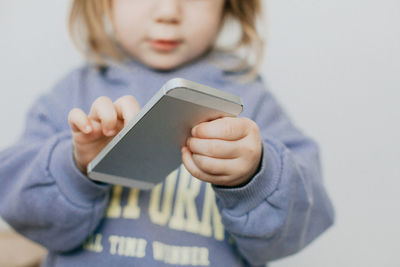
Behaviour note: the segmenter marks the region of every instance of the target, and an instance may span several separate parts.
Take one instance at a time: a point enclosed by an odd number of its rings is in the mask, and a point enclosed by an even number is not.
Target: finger
[[[231,159],[236,158],[240,156],[240,150],[239,141],[227,141],[219,139],[205,139],[190,137],[187,141],[187,145],[191,152],[195,154],[198,154],[215,158],[227,159]]]
[[[215,176],[228,175],[232,174],[232,171],[235,166],[235,160],[233,159],[224,159],[214,158],[202,155],[192,153],[192,157],[193,161],[199,169],[208,174]]]
[[[86,134],[88,134],[93,131],[92,130],[91,124],[85,112],[78,108],[74,108],[69,112],[68,119],[69,124],[73,132],[82,132]]]
[[[191,153],[187,147],[183,147],[182,150],[182,161],[185,167],[193,177],[195,177],[205,182],[207,182],[218,185],[227,185],[229,184],[231,179],[230,176],[223,175],[217,176],[219,175],[212,175],[205,172],[198,167],[194,161]]]
[[[90,119],[96,120],[101,122],[102,129],[104,135],[109,136],[115,135],[117,130],[117,113],[115,109],[114,105],[111,100],[107,97],[102,96],[96,99],[92,105],[91,110],[89,116]]]
[[[124,126],[135,117],[140,110],[140,107],[138,103],[134,97],[129,95],[120,98],[114,102],[115,109],[116,109],[118,119],[119,119],[123,120]]]
[[[218,119],[212,121],[200,123],[192,129],[192,136],[200,138],[211,139],[220,139],[233,141],[238,140],[242,138],[247,135],[247,121],[243,118],[226,117]]]
[[[193,177],[195,177],[203,181],[207,182],[211,182],[214,180],[213,177],[208,174],[205,173],[197,167],[193,160],[192,155],[188,148],[187,147],[183,147],[182,150],[182,163],[183,163],[185,167]]]

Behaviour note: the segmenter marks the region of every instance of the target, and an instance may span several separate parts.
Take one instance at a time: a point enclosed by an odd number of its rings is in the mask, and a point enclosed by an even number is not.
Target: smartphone
[[[140,111],[104,148],[88,165],[87,170],[89,178],[98,181],[146,190],[150,189],[162,181],[181,164],[181,148],[185,145],[187,138],[191,136],[191,129],[199,123],[227,116],[236,117],[243,111],[243,105],[239,96],[181,78],[174,78],[166,83],[149,101]]]

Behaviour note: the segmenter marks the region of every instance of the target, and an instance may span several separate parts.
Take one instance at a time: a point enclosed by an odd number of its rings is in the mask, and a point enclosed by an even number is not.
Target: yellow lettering
[[[121,236],[112,235],[109,237],[110,249],[110,254],[113,255],[117,254],[121,256],[132,257],[143,258],[145,255],[145,253],[147,242],[146,240],[138,238],[125,237]]]
[[[199,223],[195,201],[195,199],[199,193],[201,185],[201,181],[197,179],[192,178],[189,172],[182,165],[181,170],[179,183],[177,193],[174,210],[173,214],[169,223],[169,227],[173,229],[179,230],[183,230],[194,233],[198,232]],[[187,219],[184,217],[186,212]]]
[[[152,191],[149,206],[149,215],[152,222],[161,226],[165,225],[170,217],[172,207],[172,203],[178,170],[175,170],[168,175],[165,182],[164,194],[163,199],[161,204],[160,203],[162,184],[157,185]],[[160,210],[160,205],[162,206]]]
[[[207,236],[211,236],[211,229],[212,231],[211,222],[211,216],[212,214],[213,221],[214,237],[218,240],[224,240],[224,227],[221,221],[221,216],[217,207],[215,199],[215,194],[210,184],[207,183],[205,192],[201,224],[200,222],[199,233],[202,235]]]
[[[175,265],[179,263],[179,256],[180,256],[179,252],[179,247],[175,246],[168,246],[167,248],[169,249],[168,253],[166,255],[166,262],[170,264],[174,264]]]
[[[112,195],[108,208],[107,207],[106,217],[111,218],[119,218],[121,215],[121,205],[120,205],[122,190],[123,188],[120,186],[114,186],[113,188]]]
[[[147,241],[143,239],[139,239],[137,247],[137,252],[136,254],[138,258],[142,258],[145,257],[146,253],[145,255],[146,251]]]
[[[203,247],[199,247],[193,246],[194,247],[182,246],[176,246],[164,244],[160,242],[155,241],[152,243],[153,247],[153,257],[155,260],[163,262],[167,264],[176,265],[183,265],[188,266],[186,265],[201,266],[210,266],[209,257],[209,253],[208,248]]]
[[[156,261],[157,260],[161,261],[163,258],[164,257],[162,243],[158,242],[157,242],[156,241],[152,243],[153,247],[153,257]]]
[[[140,214],[140,208],[138,204],[139,194],[139,190],[135,188],[132,188],[130,191],[129,198],[126,206],[124,207],[123,212],[123,218],[130,219],[135,219],[139,218]]]
[[[115,255],[117,251],[117,248],[119,237],[114,235],[112,235],[109,237],[110,249],[110,253],[111,255]]]
[[[210,265],[209,258],[209,250],[207,248],[203,247],[200,248],[199,257],[199,261],[200,265],[204,266],[208,266]]]
[[[101,234],[98,234],[94,235],[90,235],[88,239],[84,241],[83,246],[84,249],[95,252],[99,253],[103,251],[103,247],[101,243],[102,237],[102,235]]]
[[[202,183],[199,179],[193,178],[183,165],[181,165],[179,180],[175,194],[175,187],[178,180],[178,170],[175,170],[168,175],[164,184],[157,185],[151,192],[149,204],[149,216],[152,223],[162,226],[168,225],[172,229],[181,231],[185,231],[209,237],[213,235],[216,240],[224,241],[225,235],[225,231],[215,199],[215,194],[210,184],[206,183],[201,217],[200,221],[196,204],[196,199],[199,195]],[[123,187],[114,185],[110,202],[106,212],[106,217],[111,218],[117,218],[122,217],[126,219],[138,219],[140,215],[139,197],[140,191],[134,188],[130,189],[128,200],[125,206],[121,208],[121,198],[123,191]],[[120,241],[121,245],[111,237],[110,242],[111,245],[110,252],[126,254],[125,244],[134,245],[129,241]],[[90,245],[85,246],[90,249],[102,251],[101,243],[99,247],[94,248]],[[172,251],[167,257],[173,259],[174,255]],[[176,198],[173,206],[174,194]],[[97,241],[94,239],[88,243]]]
[[[125,237],[120,236],[119,238],[118,236],[118,247],[117,251],[118,255],[123,256],[125,251],[126,251],[125,246],[126,246]]]
[[[191,261],[190,256],[190,247],[184,246],[186,247],[181,247],[181,252],[180,263],[183,265],[189,265],[190,263],[190,259]]]

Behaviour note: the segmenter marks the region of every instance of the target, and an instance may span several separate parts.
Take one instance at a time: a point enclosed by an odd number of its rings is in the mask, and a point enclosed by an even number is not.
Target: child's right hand
[[[68,118],[69,124],[72,130],[73,142],[74,147],[73,154],[76,165],[82,173],[86,173],[86,169],[88,164],[111,140],[140,110],[139,104],[133,96],[124,96],[118,99],[113,103],[109,98],[104,96],[96,99],[92,105],[89,115],[85,115],[87,114],[79,108],[75,108],[70,111]]]

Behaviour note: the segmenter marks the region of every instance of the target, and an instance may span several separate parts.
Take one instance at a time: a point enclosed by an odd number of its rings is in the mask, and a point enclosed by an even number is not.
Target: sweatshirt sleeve
[[[318,147],[316,143],[302,134],[294,127],[284,112],[270,93],[258,85],[261,89],[248,88],[253,91],[247,106],[252,105],[252,112],[243,115],[254,119],[259,126],[263,143],[263,153],[260,168],[251,181],[242,187],[228,188],[213,186],[216,193],[217,203],[221,213],[223,224],[234,239],[238,250],[248,263],[253,266],[260,266],[270,261],[296,253],[317,237],[333,223],[334,211],[326,192],[322,181]]]
[[[90,180],[78,170],[74,163],[72,151],[73,147],[71,134],[69,129],[60,130],[50,118],[55,117],[49,108],[52,98],[47,95],[38,100],[28,114],[25,131],[21,138],[12,146],[0,153],[0,216],[17,231],[29,238],[39,243],[52,251],[64,252],[75,248],[81,244],[88,235],[92,233],[101,220],[108,201],[109,186],[95,183]],[[63,120],[62,115],[58,114],[59,120]],[[60,101],[67,101],[65,98]]]

